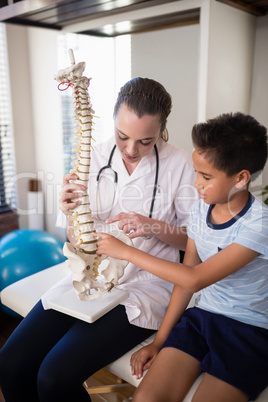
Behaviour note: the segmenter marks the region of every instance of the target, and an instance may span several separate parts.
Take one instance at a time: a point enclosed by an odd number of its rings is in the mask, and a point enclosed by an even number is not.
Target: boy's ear
[[[247,186],[250,180],[251,176],[250,172],[247,170],[241,170],[237,175],[237,182],[235,187],[238,189],[242,189],[243,187]]]

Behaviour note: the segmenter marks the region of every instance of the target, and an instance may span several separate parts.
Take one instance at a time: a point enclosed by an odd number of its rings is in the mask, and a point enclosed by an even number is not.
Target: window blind
[[[7,52],[6,31],[4,23],[0,23],[0,213],[8,212],[8,211],[16,209],[17,205],[17,201],[15,177],[15,168],[14,149],[13,136],[11,112],[10,90],[9,85],[8,63]]]
[[[71,160],[73,152],[72,150],[73,146],[72,147],[73,137],[73,122],[72,118],[74,113],[73,110],[73,104],[72,93],[71,89],[61,93],[62,120],[63,140],[63,154],[64,174],[70,173],[70,168]],[[64,64],[63,61],[65,59],[65,55],[68,55],[68,45],[66,35],[60,35],[59,38],[58,48],[59,58],[59,64]]]

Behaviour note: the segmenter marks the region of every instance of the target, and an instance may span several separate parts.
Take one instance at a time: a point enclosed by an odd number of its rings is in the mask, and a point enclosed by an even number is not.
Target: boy
[[[101,238],[98,243],[98,254],[108,254],[113,257],[130,261],[143,269],[175,284],[166,314],[153,343],[135,353],[131,358],[132,373],[140,379],[144,370],[150,368],[134,395],[134,402],[182,401],[198,375],[203,371],[205,375],[194,396],[192,401],[209,402],[242,402],[255,399],[268,384],[268,240],[268,208],[249,193],[250,178],[261,172],[267,160],[267,130],[250,116],[237,113],[223,115],[194,126],[192,133],[194,148],[192,157],[197,176],[195,184],[201,199],[193,207],[188,228],[188,241],[183,265],[162,260],[125,245],[107,234],[97,234]],[[202,290],[193,308],[185,310],[193,293]]]

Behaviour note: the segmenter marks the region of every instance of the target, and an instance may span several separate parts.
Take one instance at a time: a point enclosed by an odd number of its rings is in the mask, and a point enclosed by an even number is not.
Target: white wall
[[[256,17],[234,8],[216,1],[212,1],[209,12],[209,56],[207,74],[208,74],[207,91],[206,118],[212,118],[222,113],[239,111],[249,114],[251,82],[253,62]]]
[[[256,37],[254,59],[254,64],[251,95],[250,114],[253,116],[264,125],[268,128],[268,15],[257,18]],[[260,183],[262,187],[268,185],[268,163],[267,163],[263,173],[261,183]]]
[[[267,100],[268,82],[267,72],[268,68],[268,17],[255,17],[245,12],[213,0],[208,0],[201,9],[201,29],[200,46],[199,95],[198,113],[199,121],[216,116],[220,113],[241,111],[252,115],[268,128]],[[268,163],[264,171],[252,185],[251,190],[255,195],[259,195],[261,188],[268,184]]]
[[[168,129],[170,138],[169,142],[190,152],[192,151],[191,137],[190,137],[192,126],[197,122],[197,102],[198,80],[199,40],[199,24],[161,30],[145,33],[132,35],[131,47],[132,65],[132,77],[139,76],[151,78],[156,80],[163,84],[166,89],[171,95],[173,105],[171,114],[168,120]]]

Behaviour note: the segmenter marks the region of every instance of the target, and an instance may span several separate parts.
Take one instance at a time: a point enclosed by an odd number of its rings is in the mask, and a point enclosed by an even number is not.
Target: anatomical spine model
[[[121,277],[128,262],[118,260],[105,256],[99,257],[96,253],[96,245],[97,241],[92,233],[95,232],[94,225],[94,218],[91,213],[88,190],[86,188],[81,199],[81,204],[73,210],[73,224],[74,234],[76,242],[75,247],[70,243],[66,242],[63,248],[63,253],[68,259],[69,267],[71,268],[73,285],[80,300],[89,300],[100,296],[104,293],[111,290]],[[91,147],[92,129],[94,113],[91,103],[88,91],[90,79],[82,75],[85,68],[85,62],[76,63],[71,48],[69,54],[71,62],[71,66],[63,70],[59,71],[55,79],[60,82],[59,89],[61,85],[65,85],[65,89],[71,87],[72,91],[74,110],[74,141],[76,157],[72,165],[74,166],[70,173],[75,173],[79,178],[73,182],[87,186],[89,177]],[[132,245],[131,241],[123,232],[110,232],[128,245]],[[106,280],[100,282],[99,265],[103,259],[108,259],[108,266],[103,270],[102,275]]]

